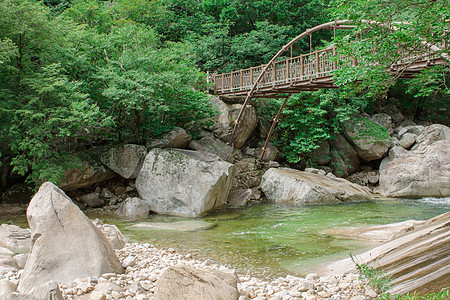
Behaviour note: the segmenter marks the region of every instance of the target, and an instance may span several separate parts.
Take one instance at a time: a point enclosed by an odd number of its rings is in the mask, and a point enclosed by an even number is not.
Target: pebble
[[[91,300],[153,300],[158,278],[167,267],[179,264],[185,264],[197,268],[210,268],[234,274],[235,270],[227,267],[216,264],[209,260],[205,261],[194,260],[191,255],[182,255],[172,248],[166,250],[157,248],[149,244],[129,243],[122,249],[114,251],[126,270],[125,274],[106,273],[99,277],[77,278],[72,283],[60,284],[64,299],[76,299],[81,296]],[[269,281],[243,274],[238,276],[239,280],[238,287],[240,294],[239,300],[252,300],[256,299],[263,300],[295,300],[299,299],[316,300],[328,299],[335,300],[363,300],[377,298],[377,293],[369,287],[364,279],[360,279],[358,274],[351,273],[340,276],[329,276],[321,277],[317,274],[311,272],[305,278],[289,275]],[[16,285],[23,270],[13,271],[0,275],[0,280],[5,279]]]

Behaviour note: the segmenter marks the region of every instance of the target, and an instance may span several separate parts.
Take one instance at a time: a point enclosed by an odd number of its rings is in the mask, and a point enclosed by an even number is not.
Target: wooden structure
[[[251,98],[286,98],[274,120],[260,157],[262,161],[270,137],[277,122],[280,114],[291,94],[306,91],[315,91],[321,89],[335,88],[333,73],[344,65],[349,66],[359,64],[355,57],[347,57],[340,54],[339,49],[334,46],[324,49],[315,51],[295,57],[289,57],[283,60],[278,60],[284,53],[292,49],[292,45],[299,40],[307,36],[311,37],[312,32],[324,29],[334,30],[339,29],[350,29],[355,27],[347,20],[341,20],[322,24],[307,30],[282,47],[279,51],[267,64],[222,74],[213,74],[208,76],[208,81],[214,84],[211,92],[216,95],[227,96],[246,96],[243,107],[236,121],[231,137],[230,143],[233,144],[235,134],[244,110]],[[410,78],[422,70],[431,66],[447,64],[450,57],[440,51],[448,48],[445,41],[437,45],[431,45],[423,41],[423,52],[414,55],[402,54],[403,59],[391,66],[387,66],[392,75],[401,78]],[[385,25],[371,21],[364,22],[385,26]],[[395,27],[389,29],[397,30]]]

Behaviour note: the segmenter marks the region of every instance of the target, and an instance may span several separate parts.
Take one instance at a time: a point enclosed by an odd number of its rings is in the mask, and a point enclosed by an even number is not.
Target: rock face
[[[117,215],[123,218],[128,218],[132,219],[148,217],[150,209],[148,203],[136,197],[132,197],[134,198],[129,198],[124,202],[120,206],[115,213]]]
[[[87,162],[83,162],[81,169],[76,168],[72,169],[68,169],[64,174],[64,180],[61,184],[61,188],[65,191],[71,191],[76,189],[83,188],[90,186],[96,183],[111,179],[117,176],[114,172],[99,164],[94,164]]]
[[[423,148],[432,144],[438,141],[445,140],[450,140],[450,128],[444,125],[438,124],[434,124],[424,128],[416,138],[416,146],[415,144],[412,150]]]
[[[231,160],[234,149],[227,144],[219,140],[212,137],[205,137],[199,140],[195,140],[190,143],[189,147],[195,150],[211,153],[217,155],[224,160],[230,162]]]
[[[27,210],[27,217],[31,230],[32,246],[29,258],[25,266],[18,288],[19,293],[28,293],[32,288],[53,280],[63,283],[70,282],[79,277],[98,276],[104,273],[122,273],[123,269],[106,237],[71,201],[61,190],[51,183],[47,182],[42,185],[31,201]]]
[[[136,178],[142,166],[144,160],[147,153],[146,147],[139,145],[131,144],[127,144],[119,147],[111,148],[108,152],[101,156],[101,162],[116,173],[123,177],[123,178],[130,179]]]
[[[149,204],[150,210],[159,213],[182,216],[195,217],[202,215],[215,208],[225,204],[231,187],[234,175],[234,166],[222,160],[217,156],[206,152],[172,149],[153,149],[148,154],[136,181],[136,186],[141,198]]]
[[[412,197],[435,196],[437,197],[450,196],[450,140],[436,142],[426,147],[420,148],[393,160],[387,164],[380,174],[380,194],[392,197]]]
[[[330,144],[328,141],[322,141],[324,142],[320,143],[318,148],[314,149],[311,153],[311,157],[313,162],[317,163],[319,165],[325,165],[329,163],[331,159]]]
[[[380,132],[385,128],[368,119],[362,118],[357,118],[346,124],[344,129],[344,133],[349,140],[355,147],[360,158],[366,161],[370,161],[382,158],[385,155],[389,148],[390,143],[390,139],[387,135],[387,131],[385,137],[373,137],[372,131],[376,132]]]
[[[447,229],[450,222],[450,212],[448,212],[415,226],[414,230],[407,232],[406,234],[355,257],[357,264],[365,264],[384,271],[388,275],[392,276],[391,288],[388,292],[392,294],[397,294],[401,295],[410,292],[415,291],[421,294],[426,294],[439,291],[443,288],[448,287],[450,276],[450,266],[449,262],[450,252],[450,230]],[[355,268],[354,262],[350,258],[333,263],[327,266],[326,272],[335,275],[343,274],[348,272]]]
[[[214,135],[227,142],[229,141],[232,131],[234,127],[234,123],[243,105],[241,104],[235,104],[229,105],[224,103],[217,97],[213,97],[210,101],[219,112],[216,118],[213,128]],[[235,136],[234,145],[237,148],[241,148],[254,131],[258,123],[258,119],[255,108],[251,105],[247,105]]]
[[[335,202],[369,200],[373,199],[372,195],[368,189],[352,183],[346,180],[338,178],[332,178],[311,173],[284,168],[280,169],[275,169],[271,168],[262,176],[261,188],[268,200],[278,203],[295,204],[337,203]]]
[[[333,150],[331,154],[333,172],[336,176],[342,173],[343,176],[347,176],[353,174],[359,170],[360,160],[357,152],[355,149],[347,140],[342,134],[338,134],[335,138],[330,141]]]
[[[160,139],[152,141],[146,146],[149,148],[180,148],[182,149],[187,148],[193,137],[187,133],[183,128],[177,127],[172,130],[166,134]]]
[[[205,300],[219,300],[223,299],[232,300],[237,300],[239,296],[239,292],[237,288],[237,276],[232,274],[210,269],[195,269],[191,267],[182,265],[177,265],[169,268],[163,273],[157,283],[157,287],[155,295],[155,300],[177,299],[192,300],[204,299]]]

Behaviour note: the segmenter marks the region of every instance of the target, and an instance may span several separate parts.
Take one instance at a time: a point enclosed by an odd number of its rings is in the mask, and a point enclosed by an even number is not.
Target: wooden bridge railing
[[[258,85],[258,89],[265,88],[266,90],[283,86],[287,84],[299,83],[316,79],[328,79],[333,76],[333,71],[337,70],[344,65],[357,65],[357,59],[339,55],[338,49],[334,46],[329,48],[298,56],[275,62],[269,65]],[[259,66],[221,74],[214,74],[209,77],[209,81],[214,84],[213,94],[227,94],[244,95],[254,84],[266,65]],[[409,65],[409,68],[428,66],[436,64],[442,64],[442,57],[434,51],[428,49],[424,46],[420,51],[408,55],[404,53],[399,55],[404,58],[390,68],[397,69],[403,66]],[[445,41],[436,45],[436,46],[443,50],[447,49],[447,44]],[[439,63],[435,60],[441,60]]]

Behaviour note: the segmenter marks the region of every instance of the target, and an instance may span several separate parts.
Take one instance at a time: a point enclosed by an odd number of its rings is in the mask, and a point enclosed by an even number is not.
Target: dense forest
[[[450,11],[446,0],[421,1],[403,0],[196,0],[113,0],[109,1],[89,0],[0,0],[0,150],[3,165],[12,166],[15,173],[38,182],[44,179],[57,181],[63,169],[76,164],[73,154],[77,151],[96,145],[121,142],[143,143],[179,126],[188,130],[195,136],[199,130],[210,124],[215,111],[208,102],[206,72],[224,72],[266,63],[284,44],[308,28],[331,20],[350,19],[361,25],[350,33],[333,35],[330,31],[319,32],[314,39],[313,47],[322,47],[331,42],[338,43],[350,54],[366,57],[366,63],[354,68],[345,68],[336,76],[340,89],[301,94],[291,98],[278,130],[278,145],[289,162],[297,162],[302,159],[323,140],[340,130],[340,125],[359,111],[375,112],[389,97],[396,96],[404,108],[417,116],[433,108],[441,108],[441,114],[427,115],[438,120],[445,119],[449,104],[448,67],[432,68],[412,80],[402,82],[387,75],[384,66],[374,67],[371,61],[391,63],[396,60],[399,48],[418,49],[423,40],[433,44],[448,38],[450,30]],[[361,22],[364,18],[398,26],[401,30],[394,31]],[[298,42],[293,50],[297,54],[309,51],[309,40]],[[263,108],[268,118],[275,112],[280,104],[275,100]],[[358,43],[348,41],[362,35],[366,37]]]

